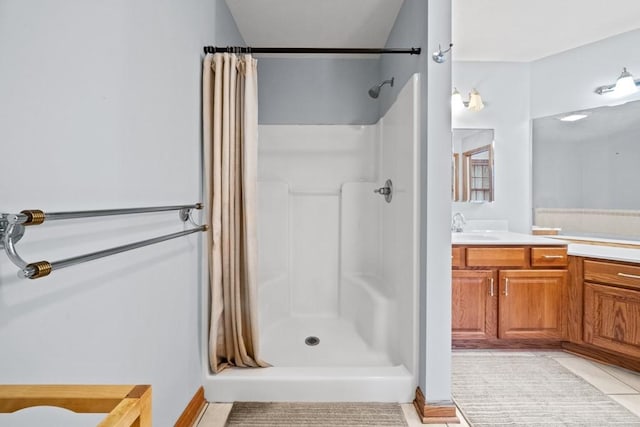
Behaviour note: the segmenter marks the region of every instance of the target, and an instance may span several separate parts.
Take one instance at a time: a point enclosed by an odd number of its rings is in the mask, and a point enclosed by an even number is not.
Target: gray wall
[[[419,300],[420,304],[418,384],[429,403],[444,402],[451,404],[451,306],[450,237],[451,199],[449,180],[445,178],[451,176],[451,113],[450,109],[451,71],[450,57],[444,64],[437,64],[431,60],[431,53],[439,44],[446,45],[451,41],[451,1],[405,0],[387,42],[389,48],[422,47],[422,55],[384,55],[381,62],[381,78],[396,77],[395,88],[386,87],[381,94],[381,115],[385,114],[396,98],[399,91],[406,83],[412,74],[419,73],[421,94],[419,107],[421,135],[420,160],[420,183],[421,205],[420,230],[420,279]]]
[[[368,89],[379,82],[379,59],[315,58],[302,59],[296,58],[270,58],[264,57],[258,59],[259,123],[264,124],[375,124],[379,118],[379,101],[368,97]]]
[[[531,203],[530,178],[531,174],[530,141],[530,113],[529,106],[530,92],[529,88],[530,72],[530,63],[502,62],[474,62],[456,61],[452,63],[453,71],[453,85],[461,91],[464,99],[468,99],[469,93],[474,87],[478,90],[486,103],[486,107],[478,112],[466,110],[453,112],[453,128],[487,128],[495,130],[494,162],[495,166],[495,201],[491,203],[476,203],[454,202],[452,206],[453,211],[462,213],[469,219],[506,219],[510,231],[528,233],[531,225],[530,209]]]
[[[3,164],[4,179],[0,183],[2,212],[14,212],[29,208],[57,211],[102,209],[191,203],[200,200],[201,125],[200,120],[201,65],[202,45],[213,43],[226,32],[216,27],[215,16],[226,22],[224,0],[186,0],[181,2],[74,0],[55,2],[47,0],[1,0],[0,5],[0,136],[4,150],[14,149]],[[193,235],[52,272],[50,276],[32,281],[17,279],[17,268],[0,253],[0,383],[152,384],[154,426],[172,426],[203,381],[201,302],[203,298],[201,235]],[[184,226],[173,213],[56,222],[30,229],[18,245],[21,255],[30,261],[45,259],[52,261],[181,230]],[[75,425],[72,420],[57,422],[47,414],[30,425]],[[232,32],[226,40],[233,40],[238,31]]]
[[[531,118],[537,118],[562,113],[601,106],[626,100],[640,100],[640,92],[621,99],[617,99],[608,95],[603,96],[595,93],[595,88],[602,85],[614,83],[625,66],[637,79],[640,72],[640,57],[637,53],[640,42],[640,29],[638,29],[540,59],[531,63]]]
[[[613,108],[595,110],[592,116],[575,123],[561,123],[554,117],[533,120],[533,198],[534,208],[630,209],[635,210],[640,209],[640,196],[637,185],[640,180],[640,169],[637,164],[640,159],[640,126],[636,122],[629,123],[626,127],[617,129]],[[608,114],[607,118],[592,125],[588,121],[596,119],[598,114]],[[627,108],[640,111],[638,107],[627,104],[615,107],[615,110]],[[556,129],[559,124],[570,130]],[[570,128],[578,137],[572,136]],[[640,105],[637,100],[634,104]]]
[[[216,9],[213,21],[214,25],[214,39],[210,42],[218,46],[245,46],[246,44],[240,33],[233,17],[227,5],[225,0],[215,0]]]

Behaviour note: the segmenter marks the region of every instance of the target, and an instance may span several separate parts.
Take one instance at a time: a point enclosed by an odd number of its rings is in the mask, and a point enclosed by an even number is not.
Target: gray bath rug
[[[454,399],[460,410],[473,427],[496,426],[525,426],[529,427],[542,426],[591,426],[595,427],[612,426],[640,426],[640,419],[593,386],[568,370],[553,359],[544,355],[500,355],[478,352],[461,352],[453,354],[453,375],[452,390]]]
[[[226,426],[280,427],[287,426],[301,427],[306,426],[346,427],[369,426],[391,426],[398,427],[407,426],[402,408],[398,404],[392,403],[293,403],[271,402],[235,402],[227,419]]]

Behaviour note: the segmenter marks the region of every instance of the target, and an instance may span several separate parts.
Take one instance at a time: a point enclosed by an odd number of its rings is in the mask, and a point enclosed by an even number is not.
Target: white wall
[[[452,128],[471,128],[494,129],[495,144],[494,149],[495,179],[495,202],[478,204],[472,203],[454,202],[451,209],[455,212],[461,212],[469,219],[508,219],[509,229],[516,232],[529,232],[531,220],[531,203],[530,119],[529,105],[530,93],[529,89],[530,71],[528,63],[478,62],[453,62],[453,85],[459,89],[465,99],[474,87],[479,91],[485,102],[485,108],[478,113],[466,110],[452,113]]]
[[[259,239],[260,297],[261,317],[264,321],[262,328],[267,328],[278,318],[292,316],[337,316],[339,308],[340,238],[341,187],[347,182],[371,182],[376,180],[379,153],[376,126],[318,125],[260,125],[259,130],[260,135],[258,176],[259,182],[259,208],[260,220]],[[354,269],[358,263],[353,257],[345,263]],[[360,254],[371,259],[374,248],[368,248],[370,255]]]
[[[393,196],[390,204],[380,200],[381,218],[381,250],[379,264],[382,268],[381,279],[385,287],[389,288],[394,304],[394,318],[389,335],[391,359],[405,365],[410,372],[416,374],[415,355],[417,347],[416,338],[418,331],[415,315],[418,309],[417,302],[419,275],[418,207],[420,198],[417,193],[420,173],[419,166],[419,109],[418,105],[420,85],[418,73],[414,75],[398,94],[396,101],[381,120],[381,158],[380,183],[392,178],[393,186]]]
[[[143,0],[87,1],[2,0],[0,6],[0,139],[4,153],[3,177],[0,183],[1,211],[14,212],[29,208],[59,211],[191,203],[200,200],[200,85],[202,45],[214,43],[214,19],[221,3],[205,0],[176,2]],[[172,425],[202,382],[200,303],[202,262],[199,247],[201,236],[191,236],[54,272],[51,276],[35,281],[18,280],[15,266],[0,254],[0,383],[145,383],[153,385],[154,426]],[[17,248],[28,261],[57,259],[182,229],[176,213],[140,217],[60,222],[31,228]]]

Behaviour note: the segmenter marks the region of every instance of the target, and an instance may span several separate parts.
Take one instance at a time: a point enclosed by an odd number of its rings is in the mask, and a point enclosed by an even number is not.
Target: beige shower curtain
[[[218,372],[228,366],[249,367],[268,366],[258,357],[257,307],[256,303],[257,285],[256,189],[257,175],[257,87],[256,60],[249,55],[239,56],[227,53],[205,55],[203,70],[203,128],[207,221],[210,226],[208,232],[209,280],[211,300],[210,304],[209,361],[213,371]]]

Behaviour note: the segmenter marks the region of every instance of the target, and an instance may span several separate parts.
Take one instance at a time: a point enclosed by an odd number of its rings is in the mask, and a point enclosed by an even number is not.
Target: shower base
[[[326,318],[290,317],[277,322],[261,332],[261,358],[276,367],[339,366],[394,366],[385,353],[374,350],[368,346],[355,329],[352,323],[342,318]],[[309,337],[316,337],[320,340],[317,345],[310,346],[304,342]]]
[[[404,365],[393,365],[385,353],[373,351],[363,340],[349,321],[339,318],[323,318],[291,317],[275,323],[261,332],[261,358],[273,366],[260,369],[246,369],[232,368],[215,375],[206,375],[204,386],[206,399],[211,402],[255,401],[376,402],[411,402],[415,395],[415,380]],[[319,338],[319,344],[312,346],[305,344],[305,339],[311,336]]]

